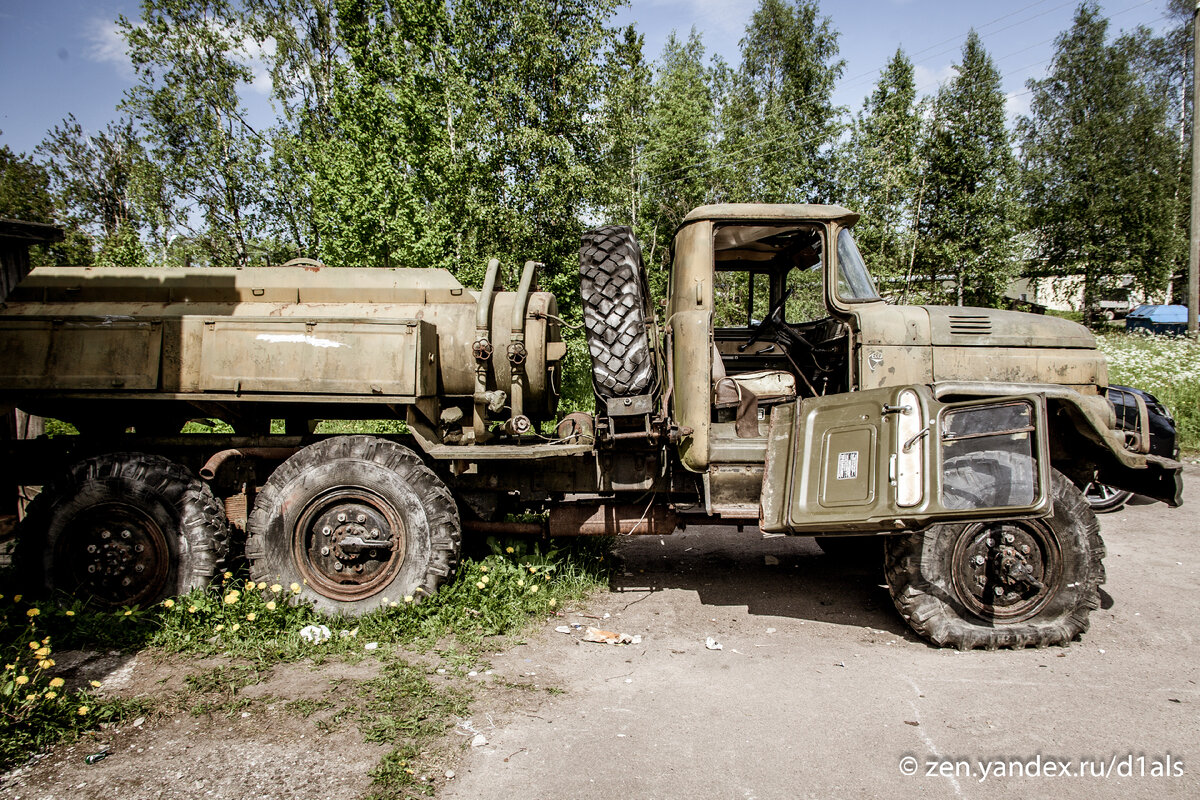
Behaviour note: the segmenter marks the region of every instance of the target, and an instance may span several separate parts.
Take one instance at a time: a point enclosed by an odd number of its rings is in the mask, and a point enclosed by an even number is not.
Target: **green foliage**
[[[1015,242],[1012,233],[1019,214],[1015,193],[1018,175],[1005,124],[1005,98],[1000,86],[1000,76],[974,30],[966,39],[957,73],[939,92],[933,107],[932,127],[923,147],[926,168],[922,207],[917,226],[918,239],[915,273],[925,280],[935,301],[967,305],[996,306],[1016,271]],[[949,297],[942,295],[941,286],[945,279],[953,284]]]
[[[249,64],[250,33],[238,8],[225,0],[143,0],[140,20],[117,19],[137,75],[137,84],[128,91],[123,105],[140,126],[152,168],[161,178],[162,215],[165,226],[190,230],[191,211],[202,215],[206,227],[195,236],[214,265],[247,265],[252,239],[264,232],[263,213],[264,193],[268,183],[264,162],[267,143],[263,135],[248,124],[238,90],[255,79]]]
[[[710,197],[712,141],[715,132],[715,103],[710,72],[704,65],[704,48],[699,34],[693,30],[686,42],[680,42],[673,33],[666,42],[655,73],[647,118],[648,134],[642,162],[648,176],[642,198],[642,219],[637,228],[653,297],[665,295],[669,249],[674,231],[689,211]]]
[[[98,694],[99,683],[80,685],[69,684],[56,674],[55,648],[71,647],[71,636],[61,636],[54,632],[68,626],[64,624],[83,617],[74,608],[60,609],[52,606],[30,604],[20,594],[10,598],[0,596],[0,652],[5,664],[0,677],[0,768],[7,768],[32,752],[77,735],[104,722],[119,720],[140,711],[144,704],[105,698]],[[114,640],[106,637],[100,640],[109,645]]]
[[[832,147],[841,132],[841,108],[832,104],[833,85],[843,72],[845,62],[838,57],[838,34],[828,17],[822,16],[816,0],[760,0],[741,42],[741,65],[730,78],[721,113],[721,188],[724,199],[734,202],[830,202],[838,192],[833,176]]]
[[[875,276],[886,287],[890,278],[894,286],[905,286],[911,271],[915,240],[914,221],[920,209],[921,152],[920,143],[922,108],[917,99],[913,65],[899,48],[886,66],[872,94],[866,99],[853,127],[848,143],[840,158],[840,167],[844,171],[845,203],[863,215],[854,232],[857,244]]]
[[[1033,94],[1030,116],[1019,121],[1025,170],[1024,187],[1035,255],[1027,270],[1033,275],[1081,274],[1084,278],[1084,303],[1087,308],[1125,275],[1133,275],[1143,291],[1163,289],[1184,245],[1176,208],[1176,145],[1166,125],[1166,99],[1143,84],[1134,71],[1130,55],[1134,40],[1126,39],[1111,45],[1106,42],[1107,22],[1092,2],[1079,6],[1072,28],[1056,39],[1056,55],[1048,78],[1028,82]]]

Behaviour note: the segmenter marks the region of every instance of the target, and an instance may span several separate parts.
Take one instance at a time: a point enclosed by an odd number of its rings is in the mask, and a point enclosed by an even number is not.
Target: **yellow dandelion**
[[[77,711],[78,716],[86,716],[90,710],[88,706],[80,706]]]
[[[41,640],[41,644],[45,645],[49,644],[50,640],[49,636],[46,637]]]
[[[482,582],[486,584],[487,583],[489,582],[489,577],[487,576],[483,576],[482,578]]]
[[[54,666],[56,662],[52,659],[46,658],[38,662],[39,667],[44,670],[48,669]]]
[[[16,666],[13,664],[6,664],[5,667],[6,670],[9,671],[13,670]]]
[[[270,586],[270,591],[277,594],[282,591],[282,586],[277,583]]]
[[[75,611],[71,610],[67,610],[65,613],[66,616],[71,617],[75,616]]]
[[[255,612],[251,612],[246,615],[246,619],[249,621],[254,621],[256,618],[256,614]]]
[[[47,691],[44,695],[46,699],[53,699],[57,697],[57,693],[53,691]]]
[[[65,680],[60,677],[55,677],[50,680],[49,685],[52,688],[59,688],[65,685]]]
[[[232,572],[227,571],[223,573],[223,577],[227,580],[232,578],[233,576]]]
[[[518,587],[524,587],[525,583],[524,580],[518,580],[517,583]]]
[[[39,642],[33,641],[28,643],[29,648],[34,650],[38,649],[41,645]]]
[[[131,609],[127,609],[126,611],[125,609],[123,616],[129,616],[133,613]]]
[[[90,684],[93,688],[99,688],[102,686],[101,682],[94,680],[93,680],[89,682]]]
[[[37,699],[38,695],[35,693],[28,693],[25,697],[26,702],[31,702]]]
[[[556,601],[555,598],[550,598],[548,602],[548,604],[552,607],[556,605]]]
[[[191,605],[188,609],[188,613],[194,614],[197,613],[198,609],[195,605]]]
[[[506,547],[506,553],[511,554],[513,554],[515,551],[514,547],[510,546]]]
[[[265,604],[268,611],[274,611],[277,606],[275,601],[269,601]]]
[[[267,585],[264,580],[264,582],[259,582],[257,585],[257,589],[260,591],[267,589]]]
[[[476,583],[476,587],[479,589],[483,589],[486,585],[481,581]]]
[[[481,571],[486,573],[488,571],[488,567],[485,565],[483,566],[481,566]]]
[[[225,624],[217,624],[214,628],[214,632],[219,632],[223,630],[225,626],[223,625]]]
[[[174,607],[175,603],[174,599],[168,599],[163,601],[162,605],[169,609]]]
[[[15,677],[15,683],[18,685],[24,685],[28,683],[30,679],[27,675],[23,674]]]
[[[13,596],[13,603],[17,603],[21,602],[23,595],[21,594],[17,594]]]
[[[31,618],[40,615],[40,610],[34,606],[26,611],[26,615]]]
[[[238,592],[234,591],[235,592],[231,592],[224,597],[224,603],[230,605],[236,604],[238,602],[240,595]]]
[[[536,585],[531,585],[530,589],[530,593],[537,593],[540,587],[539,586],[535,584]]]
[[[295,594],[299,594],[301,591],[301,586],[297,583],[294,582],[290,584],[289,589]]]
[[[398,606],[398,604],[396,601],[392,601],[389,603],[389,607],[394,608]]]
[[[407,595],[403,598],[405,603],[409,603],[413,602],[414,598],[412,595]]]
[[[230,628],[231,632],[236,632],[241,629],[240,628],[240,624],[236,623]]]
[[[529,572],[532,573],[536,573],[538,567],[534,566],[530,566],[529,568]]]
[[[50,654],[51,650],[48,646],[43,646],[35,651],[34,655],[39,658],[44,658]]]

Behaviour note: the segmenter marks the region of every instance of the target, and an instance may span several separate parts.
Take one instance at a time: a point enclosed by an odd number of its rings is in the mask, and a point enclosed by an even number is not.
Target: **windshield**
[[[853,302],[874,301],[881,299],[874,286],[858,248],[849,229],[842,229],[839,233],[837,246],[838,258],[837,281],[837,291],[840,299]]]

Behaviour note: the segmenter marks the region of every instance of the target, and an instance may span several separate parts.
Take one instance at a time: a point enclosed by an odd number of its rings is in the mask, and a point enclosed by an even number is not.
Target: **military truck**
[[[556,416],[566,350],[556,297],[536,289],[537,262],[526,262],[514,292],[497,289],[498,261],[489,262],[482,290],[468,290],[445,270],[333,268],[310,262],[274,268],[220,269],[43,268],[35,271],[8,296],[0,317],[0,404],[75,424],[80,435],[9,443],[4,465],[8,484],[46,484],[21,524],[17,555],[22,574],[41,588],[83,594],[110,605],[151,602],[207,582],[240,539],[254,579],[302,584],[302,598],[329,612],[364,613],[392,598],[429,595],[454,573],[463,534],[665,535],[685,526],[719,525],[796,535],[883,537],[886,578],[898,610],[917,633],[942,646],[994,648],[1066,644],[1086,629],[1104,577],[1099,527],[1079,488],[1095,481],[1179,505],[1182,486],[1169,416],[1154,407],[1156,447],[1151,453],[1151,410],[1138,392],[1121,395],[1134,411],[1118,418],[1108,396],[1105,360],[1088,330],[1065,319],[989,309],[891,305],[880,298],[853,239],[854,212],[835,205],[707,205],[690,212],[676,232],[665,304],[652,308],[638,245],[628,227],[608,226],[584,233],[580,259],[581,298],[595,392],[595,412]],[[317,435],[317,420],[401,420],[407,429],[393,435]],[[187,419],[222,420],[234,433],[179,433]]]

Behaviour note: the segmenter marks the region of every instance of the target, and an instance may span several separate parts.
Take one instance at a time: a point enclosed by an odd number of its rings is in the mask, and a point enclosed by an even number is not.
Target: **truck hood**
[[[1082,325],[1059,317],[1004,310],[966,307],[920,306],[928,314],[930,326],[930,343],[935,346],[962,346],[1040,348],[1096,348],[1096,338]]]

